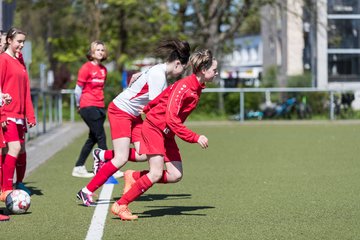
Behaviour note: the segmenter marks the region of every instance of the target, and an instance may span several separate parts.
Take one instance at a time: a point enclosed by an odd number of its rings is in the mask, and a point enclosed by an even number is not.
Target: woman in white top
[[[138,155],[142,121],[141,114],[142,108],[151,100],[158,96],[168,85],[168,79],[180,76],[184,71],[190,56],[190,47],[188,43],[180,40],[167,40],[160,43],[156,50],[159,55],[166,57],[166,62],[161,64],[157,64],[141,74],[132,84],[115,98],[108,106],[108,117],[110,124],[111,133],[114,150],[114,156],[112,160],[107,162],[96,174],[94,178],[89,182],[87,186],[83,188],[78,192],[77,197],[82,201],[85,206],[89,206],[93,204],[92,194],[105,183],[107,179],[126,163],[129,158],[146,161],[146,156]],[[135,149],[130,149],[130,143],[134,143]]]

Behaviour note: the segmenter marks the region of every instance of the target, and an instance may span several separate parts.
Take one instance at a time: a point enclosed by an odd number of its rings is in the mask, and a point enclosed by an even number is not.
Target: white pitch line
[[[89,229],[87,233],[86,240],[100,240],[102,239],[105,223],[106,218],[111,200],[112,193],[114,186],[114,184],[104,184],[97,203],[92,219]]]

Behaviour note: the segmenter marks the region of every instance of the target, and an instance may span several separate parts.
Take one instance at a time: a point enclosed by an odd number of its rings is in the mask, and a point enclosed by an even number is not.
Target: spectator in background
[[[89,128],[89,134],[87,139],[80,152],[79,158],[76,162],[72,172],[72,176],[77,177],[89,178],[94,176],[93,172],[88,172],[85,166],[85,163],[95,144],[97,144],[100,149],[107,149],[106,136],[104,126],[103,126],[106,119],[106,115],[104,97],[104,90],[107,74],[107,70],[105,66],[100,63],[108,58],[105,43],[98,41],[91,42],[90,48],[86,56],[89,61],[83,64],[78,73],[78,78],[75,90],[75,96],[79,114]]]

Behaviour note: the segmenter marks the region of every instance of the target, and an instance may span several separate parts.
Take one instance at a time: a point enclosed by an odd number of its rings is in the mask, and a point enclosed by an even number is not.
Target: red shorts
[[[26,126],[21,124],[17,124],[14,122],[10,120],[7,120],[8,123],[5,128],[3,128],[4,139],[7,144],[9,142],[20,141],[20,143],[24,143],[25,141]]]
[[[111,102],[108,107],[108,119],[110,124],[111,134],[112,140],[125,137],[131,138],[131,142],[136,142],[140,141],[141,135],[141,128],[143,121],[141,117],[142,116],[133,116],[121,110],[112,102]]]
[[[142,127],[142,138],[140,141],[140,154],[146,154],[151,155],[156,154],[164,156],[164,161],[166,162],[177,161],[181,161],[181,156],[177,145],[174,136],[168,137],[158,128],[149,122],[145,120]]]

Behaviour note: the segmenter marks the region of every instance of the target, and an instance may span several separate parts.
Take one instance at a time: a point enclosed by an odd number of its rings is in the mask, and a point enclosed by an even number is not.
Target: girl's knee
[[[175,174],[174,178],[174,182],[178,182],[181,181],[183,176],[182,173],[178,172],[180,173]]]
[[[149,174],[152,181],[157,182],[162,178],[162,176],[163,172],[161,171],[150,171]]]
[[[127,158],[121,156],[117,156],[115,155],[113,159],[111,161],[113,164],[114,165],[119,168],[124,165],[127,161]]]

